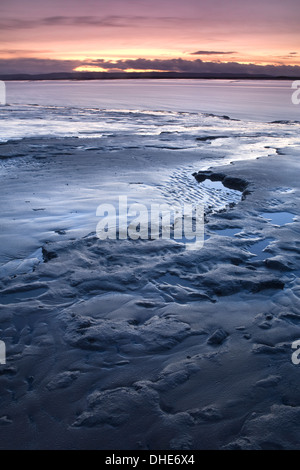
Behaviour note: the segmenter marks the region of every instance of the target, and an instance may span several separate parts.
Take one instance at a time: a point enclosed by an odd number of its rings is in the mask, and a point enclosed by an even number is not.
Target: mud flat
[[[0,449],[295,449],[299,448],[300,386],[299,366],[292,364],[292,342],[300,338],[300,225],[299,148],[281,149],[281,155],[212,168],[203,173],[200,154],[149,151],[115,152],[105,156],[93,141],[89,152],[78,150],[77,140],[54,140],[47,142],[32,140],[20,143],[17,151],[26,157],[9,156],[2,167],[5,177],[2,188],[3,211],[0,323],[0,338],[7,345],[7,364],[0,366],[1,399],[0,412]],[[173,197],[177,197],[175,180],[182,191],[182,161],[196,191],[207,180],[225,184],[226,189],[239,191],[240,197],[222,209],[206,211],[206,242],[201,250],[189,251],[182,245],[166,241],[100,241],[95,235],[97,201],[111,200],[120,192],[138,200],[165,194],[171,173]],[[7,143],[0,152],[6,157],[10,149]]]

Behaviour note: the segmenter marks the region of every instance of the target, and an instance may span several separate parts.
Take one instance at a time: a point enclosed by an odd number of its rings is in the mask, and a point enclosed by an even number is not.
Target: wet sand
[[[182,185],[182,167],[191,174],[202,170],[199,153],[146,150],[104,153],[91,138],[89,151],[78,150],[78,139],[29,140],[1,146],[2,195],[0,340],[7,344],[7,365],[0,367],[2,398],[0,408],[0,448],[9,449],[298,449],[300,436],[298,420],[300,414],[299,367],[292,363],[292,341],[300,339],[299,224],[299,148],[282,148],[279,155],[210,169],[210,179],[237,178],[246,183],[246,192],[240,201],[218,212],[207,211],[205,228],[207,240],[200,251],[191,251],[169,241],[100,241],[95,235],[97,204],[114,200],[116,194],[128,194],[137,201],[156,200],[166,188],[171,174],[173,185]],[[275,226],[269,213],[282,213],[284,224]]]

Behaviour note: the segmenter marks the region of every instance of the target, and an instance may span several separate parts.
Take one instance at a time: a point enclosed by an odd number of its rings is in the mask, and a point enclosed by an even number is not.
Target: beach
[[[0,408],[0,449],[110,449],[171,450],[206,449],[297,449],[300,437],[297,423],[300,412],[299,385],[299,366],[292,362],[292,343],[300,338],[300,295],[299,272],[300,245],[299,122],[287,119],[287,110],[279,120],[280,108],[271,117],[265,107],[262,115],[255,121],[243,118],[238,109],[216,115],[187,110],[111,110],[104,113],[87,110],[86,103],[72,111],[76,126],[63,128],[71,109],[49,111],[49,104],[32,104],[22,125],[20,115],[24,105],[20,101],[2,111],[10,114],[5,124],[9,139],[1,134],[0,155],[1,200],[0,337],[7,349],[7,365],[0,365],[0,380],[3,392]],[[96,236],[97,208],[102,203],[114,203],[121,194],[134,203],[203,203],[205,212],[205,240],[202,249],[188,250],[185,244],[167,240],[101,240]],[[32,117],[55,122],[48,134],[33,131]],[[21,127],[12,128],[17,112]]]

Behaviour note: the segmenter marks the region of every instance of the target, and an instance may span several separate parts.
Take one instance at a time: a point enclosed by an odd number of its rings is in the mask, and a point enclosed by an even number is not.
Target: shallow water
[[[274,225],[282,226],[286,224],[293,223],[295,216],[296,215],[289,212],[273,212],[275,213],[268,212],[264,212],[266,213],[261,213],[260,216],[263,217],[268,220]]]
[[[291,102],[292,90],[292,81],[244,80],[204,80],[188,79],[186,80],[131,80],[59,81],[23,82],[7,82],[7,101],[11,104],[51,106],[56,107],[88,108],[124,110],[146,110],[197,113],[211,113],[225,115],[240,119],[247,119],[260,121],[287,120],[299,120],[299,109]]]
[[[267,246],[269,246],[272,241],[274,241],[275,240],[271,238],[267,238],[267,239],[257,242],[249,246],[248,248],[250,252],[256,255],[256,260],[263,260],[267,258],[269,256],[271,256],[271,254],[267,252],[264,251]]]
[[[225,228],[227,229],[215,230],[214,229],[214,233],[218,234],[217,235],[229,237],[233,237],[237,234],[241,232],[241,229],[237,228]]]

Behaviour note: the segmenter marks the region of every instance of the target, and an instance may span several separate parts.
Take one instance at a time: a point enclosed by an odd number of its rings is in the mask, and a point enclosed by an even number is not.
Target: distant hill
[[[5,81],[20,81],[27,80],[31,81],[44,80],[104,80],[131,79],[224,79],[239,80],[244,79],[251,80],[255,80],[259,79],[264,80],[295,80],[300,79],[300,77],[284,76],[275,76],[259,74],[221,74],[197,73],[156,72],[117,72],[113,73],[105,72],[73,72],[69,73],[59,73],[37,74],[18,74],[0,75],[0,80]]]

